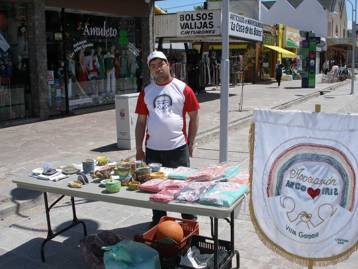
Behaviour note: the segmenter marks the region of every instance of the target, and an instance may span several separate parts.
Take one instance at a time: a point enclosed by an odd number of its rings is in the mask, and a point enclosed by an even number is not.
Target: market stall
[[[210,217],[212,221],[212,231],[214,268],[226,268],[237,253],[234,246],[234,230],[235,212],[243,200],[248,189],[247,185],[247,178],[238,177],[238,166],[219,165],[200,170],[181,167],[174,169],[160,168],[156,165],[146,166],[142,163],[138,166],[138,162],[107,163],[104,159],[98,159],[95,167],[93,161],[87,160],[81,165],[73,165],[56,169],[52,168],[37,168],[32,171],[32,177],[26,176],[14,181],[18,187],[43,192],[48,234],[41,247],[41,257],[45,262],[45,254],[44,250],[46,243],[74,226],[82,224],[85,236],[87,232],[85,223],[77,219],[75,197],[137,207],[200,215]],[[60,231],[54,232],[51,226],[51,208],[65,196],[71,197],[73,217],[72,223]],[[231,234],[230,241],[218,240],[218,219],[225,219],[229,222]],[[222,243],[229,247],[224,260],[218,258],[218,252]],[[48,193],[60,194],[59,198],[50,204],[48,198]],[[151,173],[151,169],[157,171]],[[87,174],[92,171],[91,176]]]

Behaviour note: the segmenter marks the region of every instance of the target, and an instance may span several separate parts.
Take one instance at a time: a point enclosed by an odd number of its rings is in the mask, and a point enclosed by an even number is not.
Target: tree
[[[204,6],[202,5],[197,5],[199,6],[194,6],[194,10],[197,11],[203,10],[204,8]]]

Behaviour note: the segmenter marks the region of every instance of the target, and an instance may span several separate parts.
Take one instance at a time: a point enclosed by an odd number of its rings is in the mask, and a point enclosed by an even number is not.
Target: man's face
[[[167,80],[170,76],[170,71],[168,62],[167,62],[164,60],[158,58],[151,61],[150,60],[149,66],[150,72],[153,77],[155,81],[163,81]]]

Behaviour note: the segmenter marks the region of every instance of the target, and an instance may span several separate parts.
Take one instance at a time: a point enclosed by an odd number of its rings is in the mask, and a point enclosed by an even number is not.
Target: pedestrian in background
[[[166,56],[161,51],[153,51],[148,57],[147,62],[153,81],[140,92],[135,111],[138,115],[135,132],[136,142],[136,159],[146,161],[146,163],[161,163],[164,167],[175,168],[179,166],[190,167],[189,156],[192,157],[195,139],[198,127],[198,116],[199,104],[193,90],[185,83],[171,76],[169,64]],[[157,224],[162,216],[166,215],[166,211],[153,210],[152,226]],[[195,219],[195,216],[187,214],[182,214],[182,218]],[[186,131],[186,113],[189,117],[188,134]],[[144,153],[143,144],[144,138],[146,147]]]
[[[275,68],[275,77],[278,84],[278,87],[280,87],[281,80],[282,76],[282,63],[281,65],[280,61],[278,61]]]

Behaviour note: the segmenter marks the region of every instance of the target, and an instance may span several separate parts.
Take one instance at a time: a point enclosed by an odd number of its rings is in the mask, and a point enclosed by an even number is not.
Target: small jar
[[[83,162],[82,163],[82,167],[83,173],[88,174],[94,171],[94,160],[92,159],[87,159]]]

